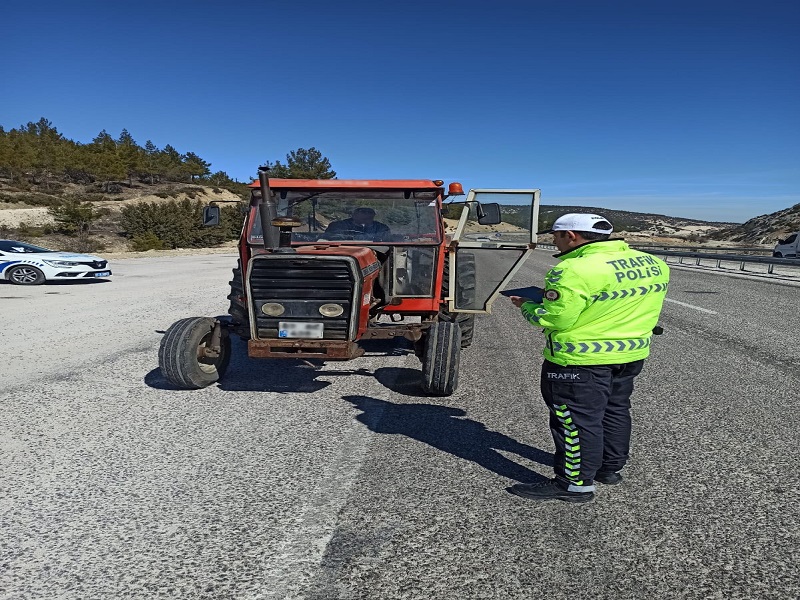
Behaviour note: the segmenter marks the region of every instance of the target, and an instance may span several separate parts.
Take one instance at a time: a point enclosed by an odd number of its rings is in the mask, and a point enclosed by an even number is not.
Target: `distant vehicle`
[[[800,232],[795,232],[783,240],[779,240],[773,251],[773,257],[780,258],[800,258]]]
[[[18,285],[37,285],[49,281],[107,278],[112,275],[106,260],[95,256],[52,250],[13,240],[0,240],[0,277]]]

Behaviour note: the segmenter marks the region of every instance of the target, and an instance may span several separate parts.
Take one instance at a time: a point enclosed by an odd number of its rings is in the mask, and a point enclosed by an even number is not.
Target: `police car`
[[[37,285],[49,281],[107,278],[112,275],[106,260],[95,256],[56,251],[13,240],[0,240],[0,278],[19,285]]]

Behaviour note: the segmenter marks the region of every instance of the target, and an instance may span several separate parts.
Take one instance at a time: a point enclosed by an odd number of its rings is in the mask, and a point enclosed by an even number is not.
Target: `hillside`
[[[759,216],[739,225],[733,225],[714,233],[710,236],[714,239],[721,239],[744,243],[761,244],[772,246],[780,239],[784,238],[789,234],[800,230],[800,203],[792,207],[769,214]]]
[[[583,213],[596,213],[605,216],[613,223],[615,230],[614,237],[623,237],[628,240],[640,242],[671,243],[678,245],[685,243],[708,243],[712,236],[736,225],[732,223],[714,222],[656,214],[606,209],[597,207],[541,205],[539,217],[539,229],[543,230],[551,226],[555,219],[564,214],[572,212]],[[526,225],[529,218],[528,211],[521,206],[505,205],[501,208],[505,219],[519,225]],[[728,238],[712,238],[718,241]]]
[[[117,252],[127,250],[129,242],[119,229],[119,215],[123,207],[144,202],[158,203],[173,200],[193,199],[206,203],[213,201],[234,201],[240,198],[236,191],[203,183],[167,182],[151,184],[140,181],[116,183],[112,193],[105,192],[97,185],[65,183],[20,186],[0,176],[0,237],[10,237],[67,248],[71,240],[50,232],[54,221],[47,208],[68,198],[90,203],[102,216],[92,225],[91,234],[96,241],[98,250]],[[570,212],[599,213],[609,218],[615,226],[615,236],[638,243],[732,245],[772,247],[776,241],[791,232],[800,230],[800,203],[791,208],[754,218],[743,224],[713,222],[655,214],[576,206],[544,205],[540,207],[539,229],[546,229],[560,215]],[[503,205],[502,210],[504,221],[519,227],[527,227],[529,209],[516,205]]]

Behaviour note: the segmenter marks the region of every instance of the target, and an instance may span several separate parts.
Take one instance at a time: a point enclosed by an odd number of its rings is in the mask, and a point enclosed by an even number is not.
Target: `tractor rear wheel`
[[[241,260],[239,260],[236,267],[233,270],[233,275],[232,279],[229,283],[230,287],[230,292],[227,298],[230,300],[228,312],[233,319],[235,333],[244,339],[250,338],[249,323],[249,317],[247,307],[244,300],[244,286]]]
[[[458,383],[461,343],[461,330],[457,323],[445,321],[440,321],[431,325],[424,337],[424,349],[422,359],[422,388],[425,393],[438,396],[449,396],[456,390]]]
[[[227,370],[231,355],[231,342],[227,330],[222,328],[220,339],[220,350],[218,356],[209,356],[208,352],[217,321],[209,317],[193,317],[177,321],[167,330],[161,342],[158,355],[161,372],[170,383],[182,389],[200,389],[221,380]]]
[[[457,271],[456,292],[456,303],[461,306],[470,305],[475,302],[476,286],[476,278],[475,257],[473,253],[462,252],[458,256],[459,263]],[[450,313],[445,304],[440,311],[439,320],[458,323],[461,329],[461,348],[467,348],[472,344],[475,324],[475,314],[465,313]],[[449,296],[449,260],[447,256],[444,263],[442,293],[443,298]]]

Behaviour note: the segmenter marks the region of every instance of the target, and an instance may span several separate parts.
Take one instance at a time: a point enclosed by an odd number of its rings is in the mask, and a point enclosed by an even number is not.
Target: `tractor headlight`
[[[325,317],[337,317],[343,314],[344,310],[344,307],[338,304],[333,303],[329,303],[323,305],[319,307],[319,312]]]
[[[282,304],[278,303],[266,303],[262,305],[261,310],[266,316],[276,317],[281,316],[285,312],[285,308]]]

